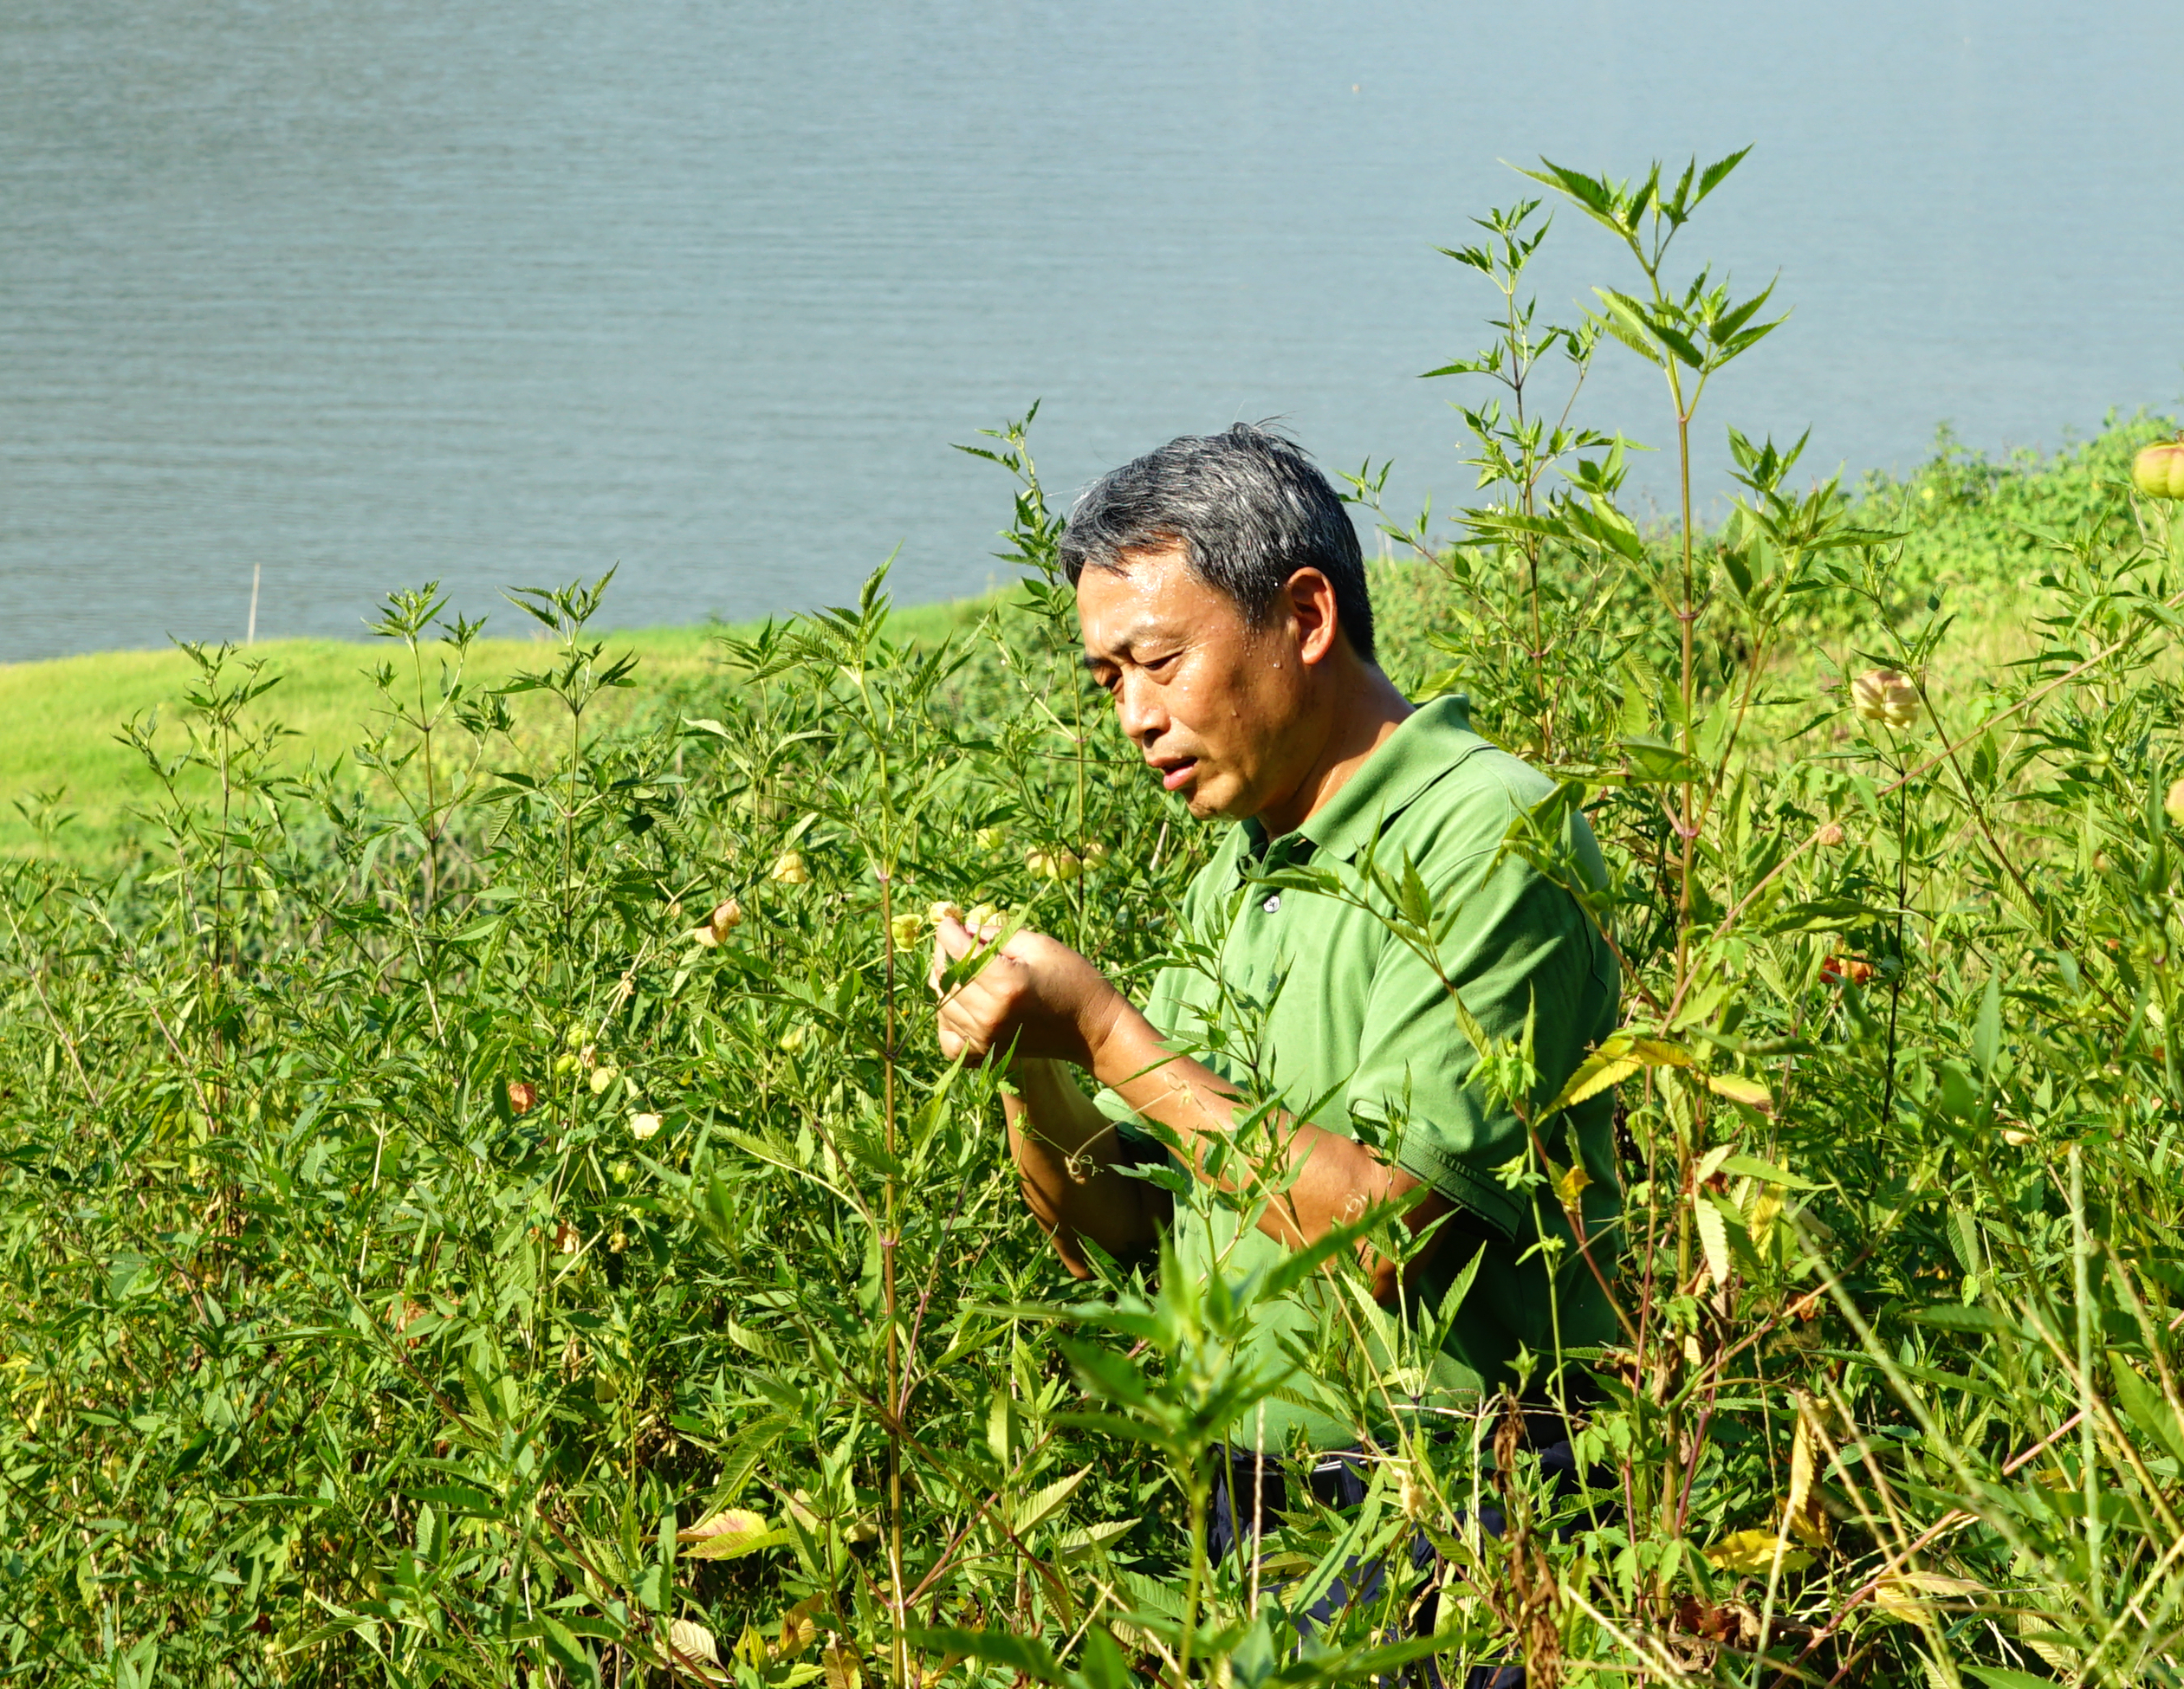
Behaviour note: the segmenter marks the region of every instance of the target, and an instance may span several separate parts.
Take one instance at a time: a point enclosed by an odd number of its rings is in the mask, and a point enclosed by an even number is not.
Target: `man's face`
[[[1181,546],[1130,554],[1125,572],[1087,568],[1079,579],[1077,599],[1088,669],[1115,701],[1118,722],[1146,760],[1197,818],[1246,819],[1286,798],[1303,778],[1311,756],[1293,732],[1302,715],[1310,683],[1293,626],[1279,614],[1267,628],[1253,628],[1234,600],[1191,573]]]

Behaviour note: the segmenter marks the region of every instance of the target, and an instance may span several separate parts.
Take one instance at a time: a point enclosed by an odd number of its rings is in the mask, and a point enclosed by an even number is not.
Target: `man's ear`
[[[1335,648],[1342,636],[1334,588],[1329,578],[1317,567],[1308,566],[1294,571],[1286,584],[1286,606],[1294,627],[1301,661],[1308,666],[1324,660]]]

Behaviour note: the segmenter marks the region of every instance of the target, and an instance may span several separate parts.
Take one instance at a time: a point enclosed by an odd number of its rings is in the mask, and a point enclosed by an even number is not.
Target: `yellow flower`
[[[805,859],[799,851],[791,851],[781,854],[769,871],[769,878],[776,883],[789,885],[801,885],[808,883],[809,874]]]
[[[640,1141],[648,1140],[658,1133],[662,1125],[662,1118],[658,1113],[639,1112],[631,1115],[629,1125],[632,1136]]]
[[[1871,670],[1857,676],[1850,683],[1851,698],[1857,715],[1867,720],[1897,728],[1909,728],[1916,719],[1920,702],[1917,689],[1903,675],[1889,670]]]

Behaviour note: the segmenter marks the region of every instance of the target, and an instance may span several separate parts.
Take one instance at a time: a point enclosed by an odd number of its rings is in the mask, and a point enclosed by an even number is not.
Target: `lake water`
[[[1488,297],[1435,250],[1523,186],[1502,163],[1539,156],[1630,174],[1651,158],[1758,148],[1686,239],[1748,283],[1779,271],[1792,322],[1722,382],[1713,424],[1813,434],[1812,462],[1909,467],[1945,418],[1976,445],[2054,444],[2115,406],[2173,406],[2184,388],[2184,221],[2172,183],[2184,146],[2184,10],[2146,1],[2090,10],[2022,3],[1365,3],[867,0],[11,0],[0,12],[0,659],[243,633],[254,565],[263,568],[258,634],[353,633],[381,592],[434,576],[509,631],[497,588],[622,568],[609,604],[622,624],[737,617],[842,599],[892,549],[904,599],[979,590],[1008,505],[1005,477],[949,450],[1040,398],[1040,464],[1060,491],[1170,435],[1278,415],[1331,464],[1392,455],[1402,497],[1463,495],[1449,386],[1416,373],[1475,348]],[[1625,275],[1600,232],[1565,215],[1540,276],[1551,310]],[[1617,353],[1589,392],[1591,418],[1665,443],[1653,382]]]

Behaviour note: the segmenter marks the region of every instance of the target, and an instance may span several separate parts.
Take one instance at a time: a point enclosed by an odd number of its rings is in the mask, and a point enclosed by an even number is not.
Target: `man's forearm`
[[[1088,1277],[1091,1270],[1079,1240],[1087,1238],[1112,1255],[1150,1247],[1158,1237],[1151,1202],[1161,1192],[1117,1170],[1115,1125],[1086,1097],[1066,1065],[1049,1060],[1020,1058],[1011,1070],[1017,1094],[1003,1097],[1011,1153],[1018,1168],[1027,1204],[1050,1235],[1065,1264],[1076,1277]]]
[[[1169,1052],[1150,1020],[1127,1006],[1111,1017],[1091,1043],[1093,1076],[1123,1097],[1137,1114],[1167,1126],[1182,1138],[1196,1166],[1203,1168],[1203,1139],[1233,1134],[1240,1108],[1235,1091],[1203,1064]],[[1377,1204],[1403,1196],[1421,1181],[1384,1161],[1368,1146],[1283,1112],[1273,1119],[1278,1140],[1286,1143],[1293,1180],[1281,1197],[1267,1207],[1260,1228],[1293,1248],[1316,1240],[1334,1226],[1358,1218]],[[1451,1204],[1429,1191],[1407,1216],[1414,1230],[1448,1211]],[[1396,1289],[1393,1265],[1380,1261],[1375,1289],[1386,1301]]]

